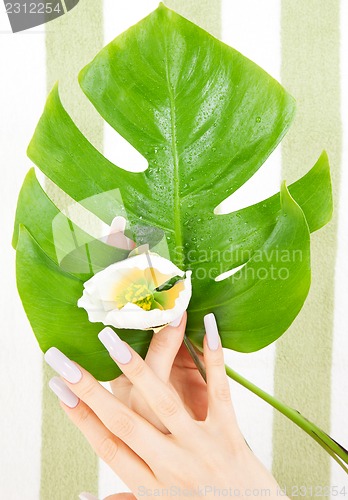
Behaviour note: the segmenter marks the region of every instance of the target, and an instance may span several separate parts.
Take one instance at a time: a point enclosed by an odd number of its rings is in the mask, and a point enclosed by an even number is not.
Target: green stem
[[[205,382],[206,382],[206,374],[205,369],[199,358],[195,349],[193,345],[185,333],[184,338],[184,343],[190,354],[198,370]]]
[[[348,468],[343,464],[348,464],[348,451],[345,449],[317,426],[308,420],[297,411],[291,408],[277,399],[273,396],[267,393],[226,365],[225,366],[227,375],[241,385],[258,396],[291,420],[315,440],[318,444],[324,448],[337,463],[348,473]]]
[[[319,444],[343,469],[348,474],[348,469],[345,464],[348,464],[348,451],[317,426],[301,415],[298,411],[291,408],[263,390],[233,370],[230,366],[225,365],[226,372],[229,377],[259,397],[292,421],[303,430]],[[205,369],[198,356],[194,346],[185,334],[184,342],[202,378],[206,381],[206,374]]]

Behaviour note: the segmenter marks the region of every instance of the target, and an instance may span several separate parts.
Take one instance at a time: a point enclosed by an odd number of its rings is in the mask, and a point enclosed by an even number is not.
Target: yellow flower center
[[[130,269],[125,271],[122,278],[116,283],[114,291],[114,300],[118,309],[122,309],[127,303],[131,303],[135,304],[147,312],[155,308],[163,310],[174,307],[175,301],[179,294],[184,288],[184,284],[181,280],[171,288],[164,291],[158,291],[157,287],[169,280],[172,276],[161,273],[152,266],[144,270],[137,268]]]
[[[127,287],[127,288],[124,292],[124,296],[127,302],[133,303],[145,310],[150,310],[151,308],[153,296],[147,285],[134,283]]]

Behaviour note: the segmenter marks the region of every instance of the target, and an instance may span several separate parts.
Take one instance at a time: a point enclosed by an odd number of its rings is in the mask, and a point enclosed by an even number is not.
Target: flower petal
[[[78,306],[86,309],[90,321],[97,322],[123,329],[155,329],[177,320],[187,308],[191,295],[191,271],[187,271],[185,278],[177,283],[170,289],[152,294],[153,287],[150,287],[148,281],[157,287],[172,277],[185,275],[184,271],[182,271],[170,261],[155,254],[149,252],[138,255],[116,263],[98,273],[85,283],[83,295],[78,302]],[[153,300],[151,309],[146,310],[134,303],[125,301],[130,300],[136,299],[142,288],[149,288],[149,293]]]

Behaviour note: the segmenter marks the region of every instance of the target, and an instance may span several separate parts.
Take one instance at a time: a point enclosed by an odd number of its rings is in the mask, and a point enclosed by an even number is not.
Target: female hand
[[[160,379],[175,390],[189,414],[197,420],[204,420],[207,415],[207,385],[198,371],[192,358],[183,342],[185,332],[187,316],[185,312],[178,327],[168,326],[153,335],[148,351],[145,358],[145,362]],[[124,374],[110,382],[113,394],[127,406],[145,418],[163,432],[167,431],[161,422],[148,405],[138,390]],[[203,356],[197,354],[199,358],[203,361]]]
[[[151,410],[169,433],[162,432],[148,420],[128,407],[101,385],[86,371],[55,348],[48,349],[45,360],[65,379],[53,378],[49,385],[62,401],[62,406],[69,417],[86,437],[96,452],[129,487],[136,498],[156,495],[167,496],[188,494],[193,497],[204,495],[208,499],[217,496],[258,496],[267,494],[269,498],[276,498],[278,486],[274,478],[263,466],[247,446],[239,429],[231,401],[228,380],[225,372],[222,348],[214,316],[209,314],[205,319],[206,335],[204,341],[204,358],[207,375],[208,412],[204,421],[197,421],[189,413],[173,388],[158,377],[139,355],[109,328],[105,328],[98,336],[127,378],[142,396]]]

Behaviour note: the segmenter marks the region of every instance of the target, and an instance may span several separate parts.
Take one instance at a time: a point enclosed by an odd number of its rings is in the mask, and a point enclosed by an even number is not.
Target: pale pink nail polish
[[[61,379],[57,377],[53,377],[49,382],[49,387],[64,404],[71,408],[75,408],[79,402],[79,398],[71,391]]]
[[[84,492],[80,494],[79,497],[80,500],[98,500],[98,498],[92,494],[85,492]]]
[[[132,356],[130,351],[127,345],[110,327],[106,327],[100,332],[98,336],[100,340],[105,347],[109,352],[112,357],[118,362],[122,364],[127,364],[131,360]]]
[[[64,378],[71,383],[76,383],[80,381],[82,377],[82,374],[78,367],[66,356],[62,352],[56,348],[52,347],[46,352],[44,357],[46,362],[60,375]]]
[[[169,324],[170,326],[174,327],[178,327],[180,324],[182,320],[183,316],[183,314],[181,315]]]
[[[207,342],[209,349],[213,351],[217,350],[220,344],[220,338],[215,317],[213,313],[211,313],[204,316],[204,322],[206,334]]]

